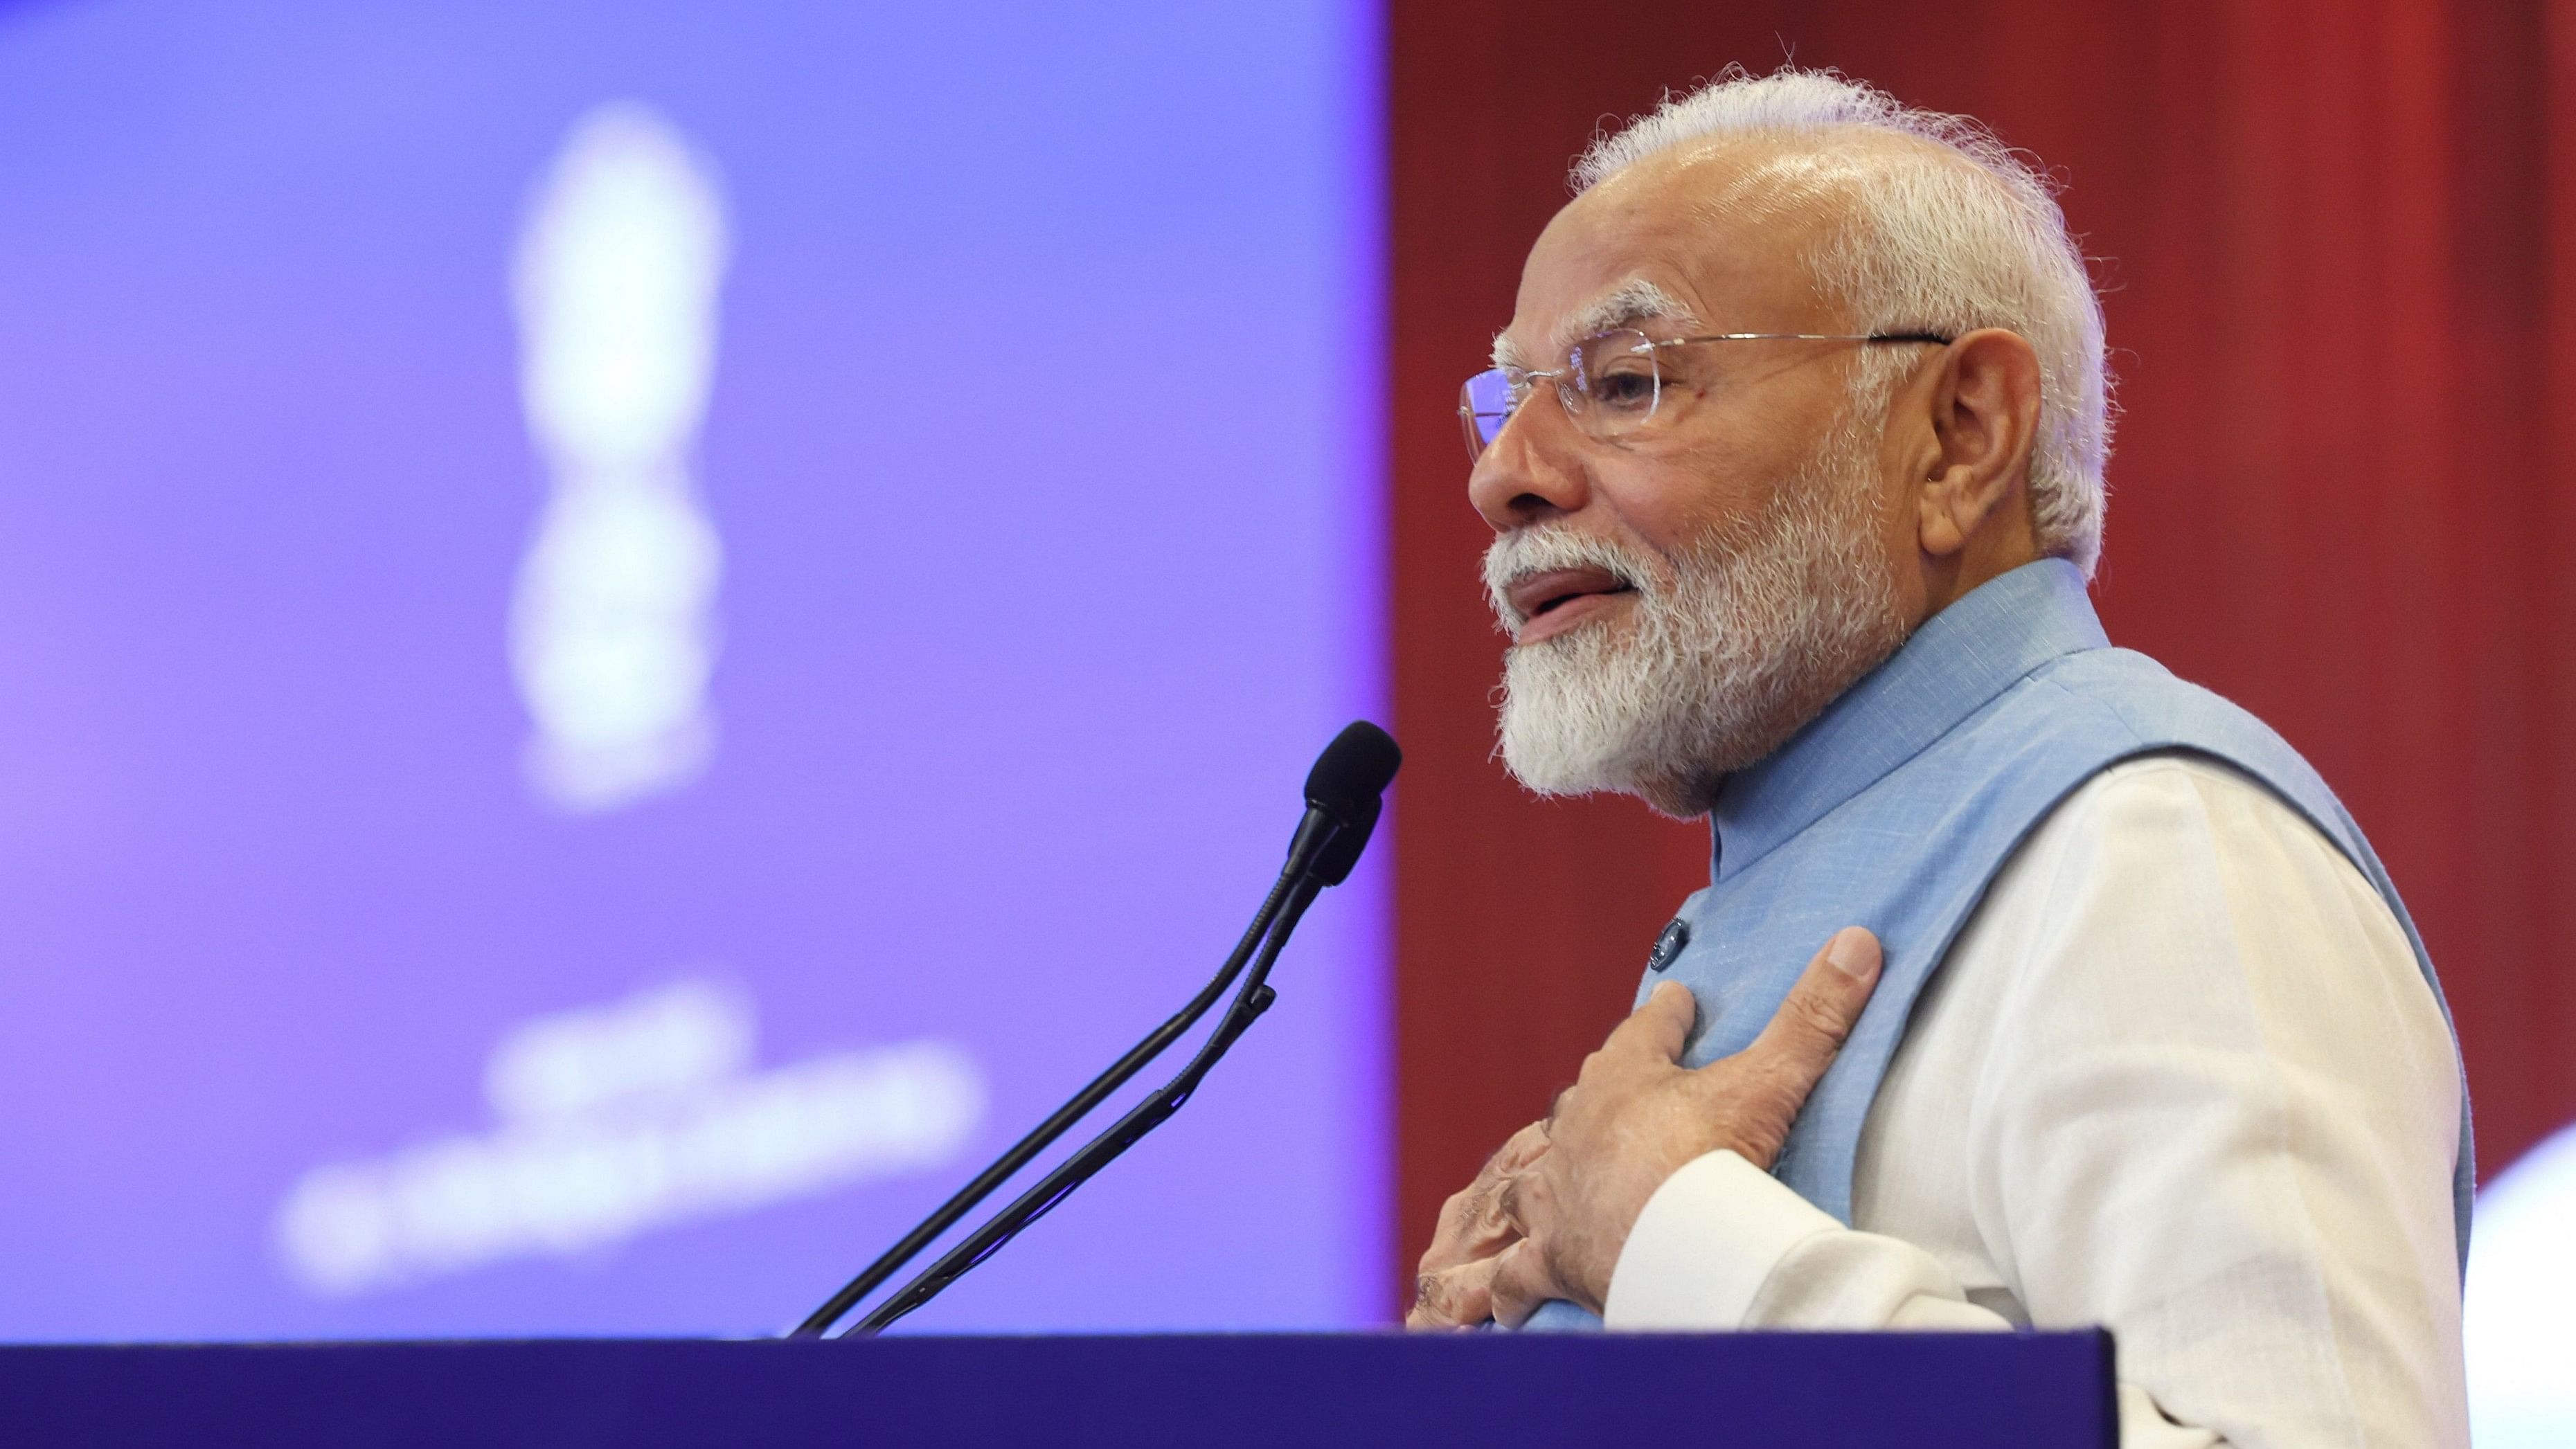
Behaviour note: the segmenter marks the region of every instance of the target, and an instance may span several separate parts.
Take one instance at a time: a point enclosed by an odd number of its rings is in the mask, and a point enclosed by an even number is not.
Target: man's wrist
[[[1672,1174],[1649,1199],[1620,1250],[1604,1302],[1603,1321],[1615,1329],[1720,1330],[1741,1327],[1764,1284],[1793,1247],[1816,1234],[1839,1229],[1843,1225],[1737,1153],[1725,1149],[1696,1158]]]

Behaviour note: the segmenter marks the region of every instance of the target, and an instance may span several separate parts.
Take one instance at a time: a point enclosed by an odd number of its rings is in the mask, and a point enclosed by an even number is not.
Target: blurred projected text
[[[395,1286],[515,1258],[580,1254],[668,1225],[749,1210],[867,1180],[946,1164],[970,1138],[984,1110],[985,1084],[973,1060],[956,1046],[934,1040],[839,1052],[763,1071],[754,1071],[755,1016],[746,993],[711,980],[685,980],[606,1005],[539,1018],[511,1029],[490,1054],[484,1088],[500,1124],[489,1132],[433,1140],[378,1159],[316,1167],[297,1181],[276,1214],[276,1242],[287,1268],[312,1292],[338,1295]]]

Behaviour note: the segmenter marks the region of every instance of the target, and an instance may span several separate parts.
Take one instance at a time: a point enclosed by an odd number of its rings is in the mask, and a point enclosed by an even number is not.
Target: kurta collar
[[[2108,645],[2078,569],[2062,559],[2043,559],[1994,578],[1932,617],[1893,656],[1848,690],[1773,755],[1727,779],[1712,814],[1714,880],[1730,878],[1921,752],[2030,672],[2055,658]]]

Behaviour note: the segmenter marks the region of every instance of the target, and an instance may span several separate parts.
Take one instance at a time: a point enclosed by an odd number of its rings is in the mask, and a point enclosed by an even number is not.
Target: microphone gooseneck
[[[1401,751],[1383,728],[1358,720],[1345,728],[1319,756],[1306,782],[1307,809],[1291,841],[1286,863],[1244,935],[1211,980],[1190,1001],[985,1168],[801,1323],[790,1337],[820,1337],[851,1309],[1182,1036],[1251,965],[1250,976],[1187,1068],[869,1314],[845,1336],[868,1336],[921,1305],[993,1253],[1177,1110],[1229,1047],[1276,998],[1266,981],[1271,965],[1316,893],[1347,878],[1370,838],[1382,809],[1382,794],[1401,764]]]
[[[1277,953],[1322,885],[1310,876],[1298,880],[1232,1005],[1188,1065],[1169,1082],[1135,1106],[1113,1126],[1088,1143],[849,1329],[842,1337],[870,1337],[926,1303],[990,1257],[1180,1109],[1225,1052],[1275,1000],[1275,992],[1265,981]]]
[[[789,1337],[821,1337],[858,1302],[883,1283],[1171,1045],[1217,1002],[1267,935],[1294,882],[1284,871],[1231,954],[1195,997],[993,1161],[804,1320]]]

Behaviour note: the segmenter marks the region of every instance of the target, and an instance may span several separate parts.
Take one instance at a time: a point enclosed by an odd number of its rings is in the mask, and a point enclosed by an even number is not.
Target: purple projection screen
[[[0,7],[0,913],[0,1339],[771,1331],[790,1325],[970,1171],[1196,989],[1276,871],[1314,750],[1377,702],[1375,19],[1359,0],[1244,6],[173,3],[53,0]],[[1380,1316],[1386,1162],[1381,881],[1372,868],[1319,903],[1278,972],[1279,1002],[1178,1119],[911,1324],[922,1330],[1344,1326]]]

